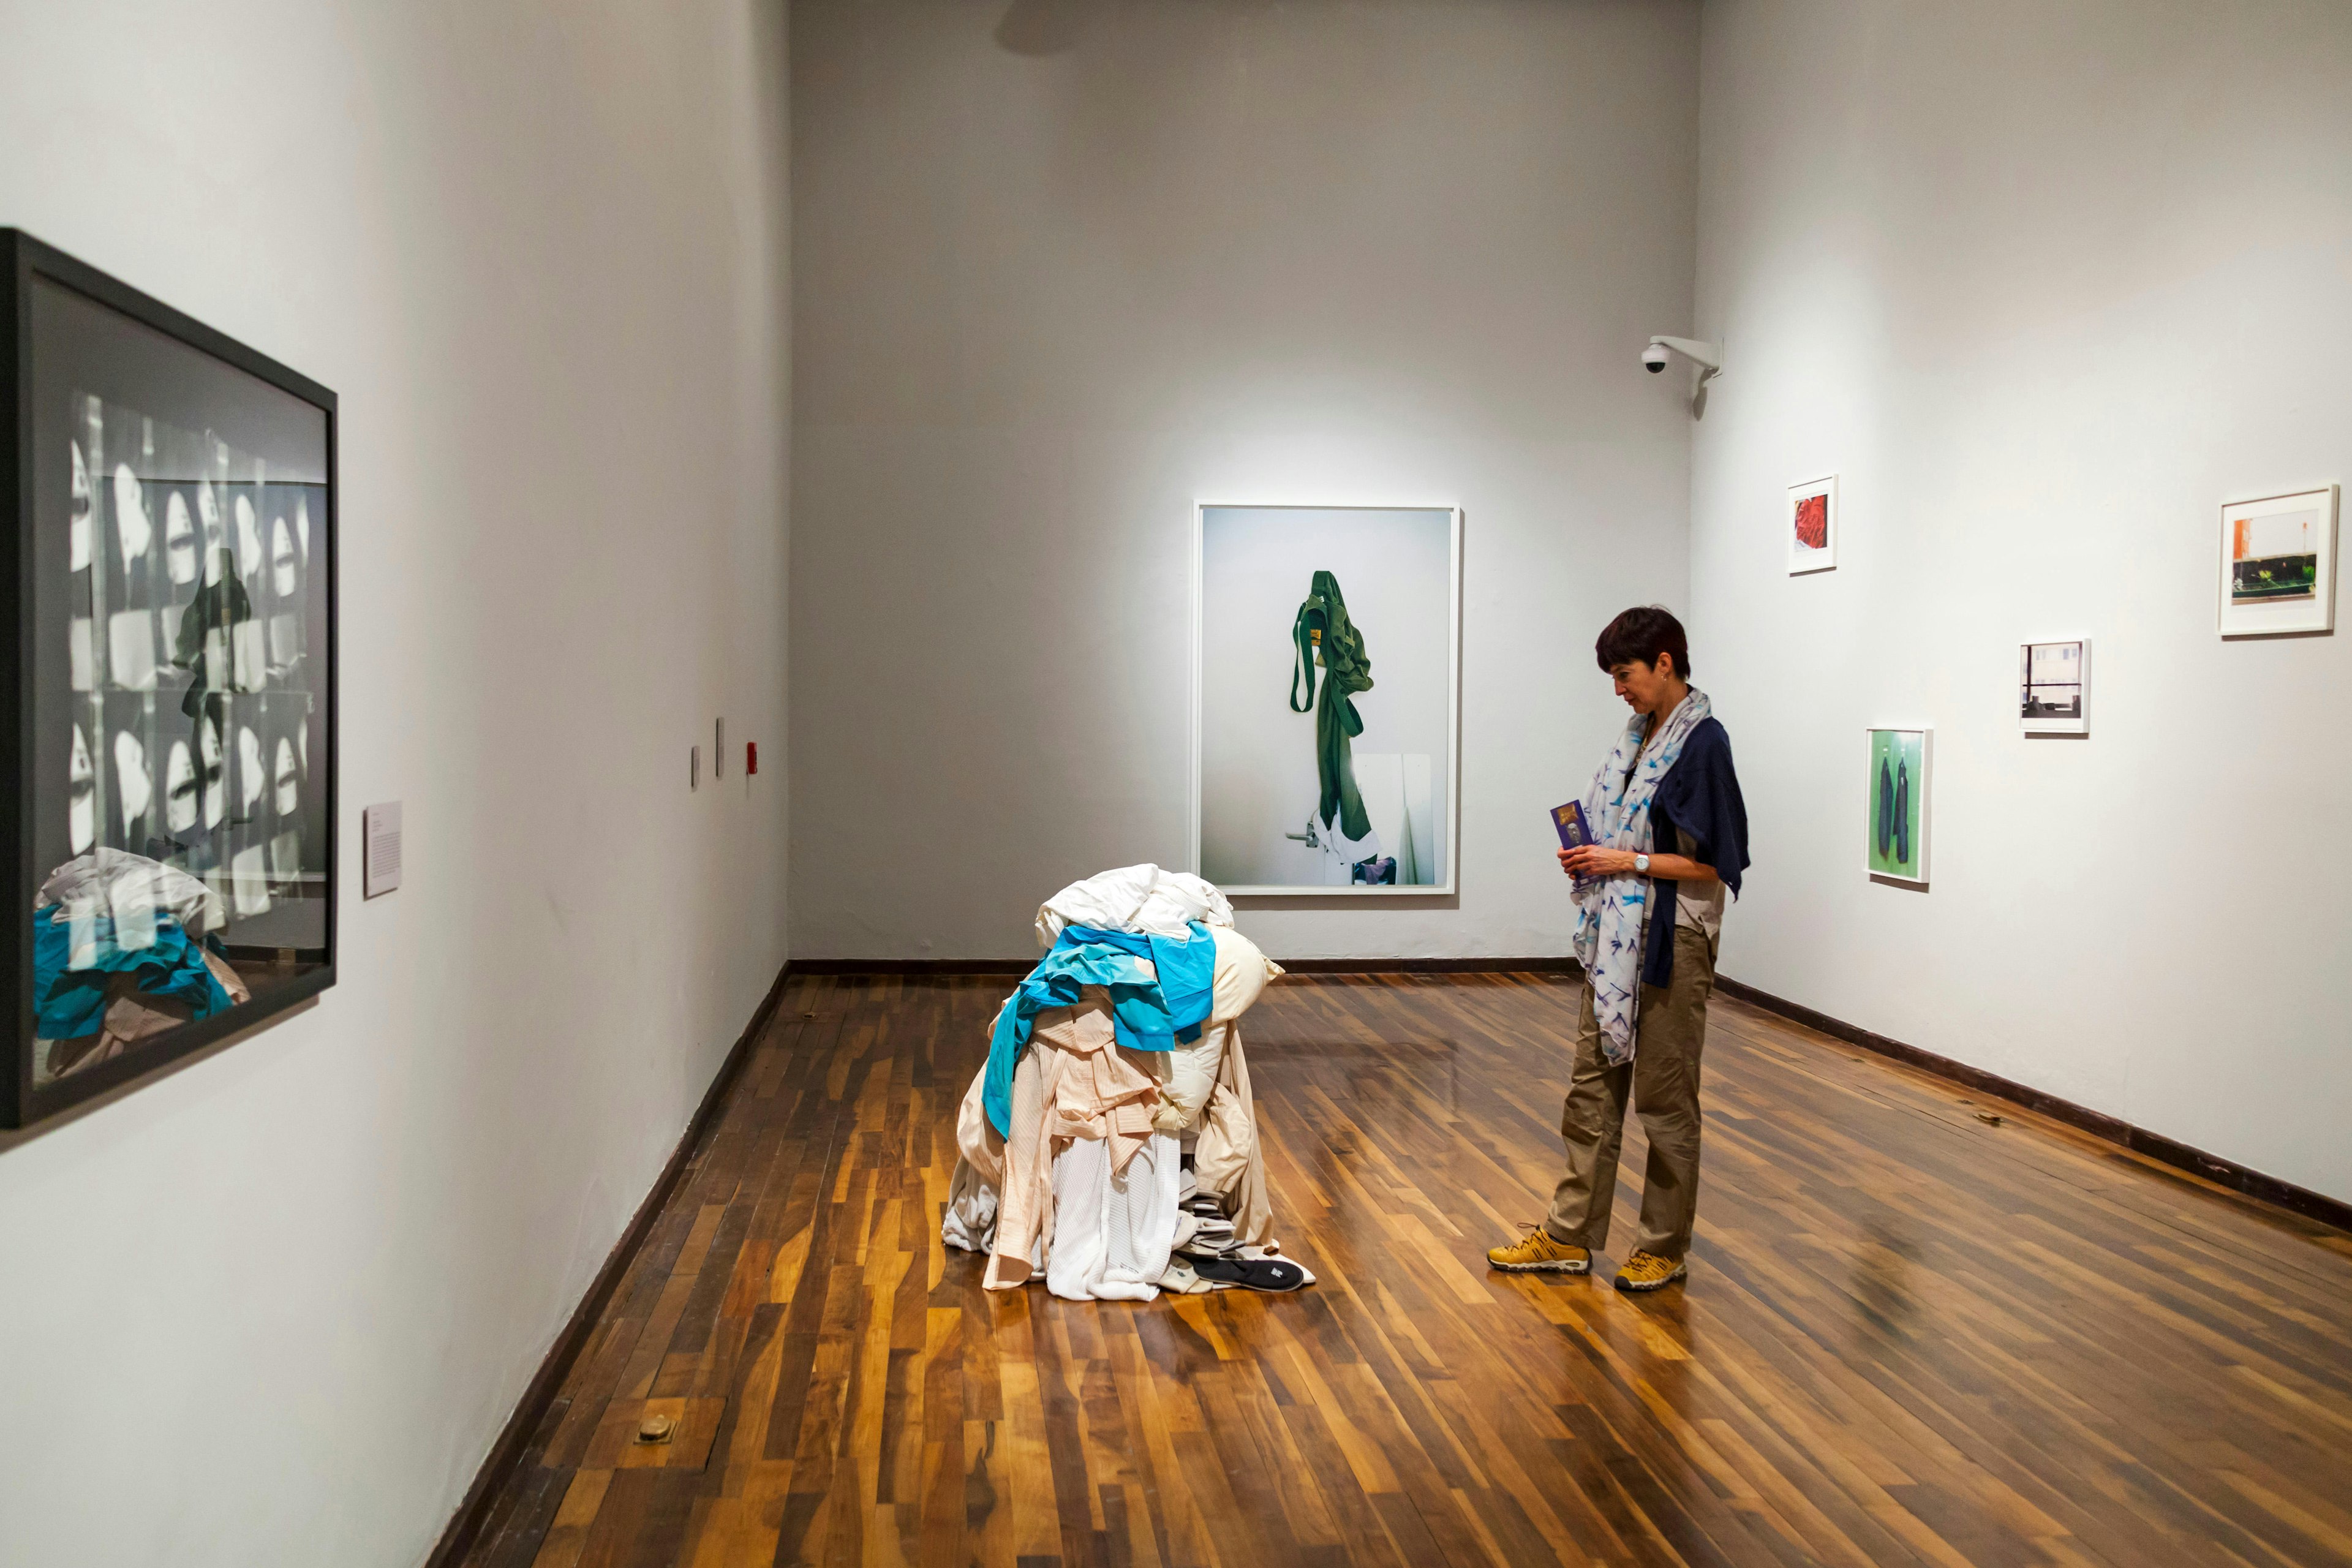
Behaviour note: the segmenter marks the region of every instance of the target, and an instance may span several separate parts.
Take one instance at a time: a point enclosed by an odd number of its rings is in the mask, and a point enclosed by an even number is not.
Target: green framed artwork
[[[1866,783],[1866,867],[1873,877],[1925,886],[1928,879],[1929,782],[1932,759],[1932,730],[1927,726],[1871,728],[1868,731],[1868,773]]]

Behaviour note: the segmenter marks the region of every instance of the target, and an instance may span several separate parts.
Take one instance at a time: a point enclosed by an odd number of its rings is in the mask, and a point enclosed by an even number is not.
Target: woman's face
[[[70,572],[79,573],[89,568],[90,562],[90,524],[92,510],[92,495],[89,469],[79,441],[72,443],[70,531],[69,535]]]
[[[166,819],[169,829],[175,834],[186,832],[194,826],[200,809],[200,790],[187,742],[174,740],[169,752],[166,768]]]
[[[194,582],[199,572],[195,531],[184,492],[175,488],[170,491],[166,506],[165,545],[169,575],[174,584],[184,586]]]
[[[152,782],[148,770],[147,755],[142,741],[126,730],[114,735],[114,784],[122,828],[127,839],[149,809],[152,796]]]
[[[1633,660],[1612,665],[1609,671],[1617,695],[1637,712],[1657,714],[1661,702],[1670,696],[1675,684],[1672,654],[1662,653],[1654,664]]]
[[[95,773],[89,744],[82,726],[77,722],[73,730],[69,771],[69,835],[73,853],[78,856],[88,852],[93,846],[95,835]]]
[[[238,803],[241,819],[250,819],[256,804],[261,799],[268,781],[264,770],[263,752],[259,739],[252,728],[240,726],[238,730],[237,749],[240,784]]]
[[[293,540],[287,520],[281,517],[273,521],[271,549],[274,591],[280,599],[291,599],[297,589],[297,564]]]
[[[128,464],[119,464],[112,478],[118,540],[126,572],[149,550],[153,526],[146,512],[142,485]]]
[[[219,730],[208,714],[200,724],[198,734],[199,752],[202,767],[203,812],[205,826],[208,830],[218,826],[226,812],[223,749]]]
[[[238,576],[250,582],[260,570],[263,563],[263,550],[255,510],[248,497],[241,493],[234,499],[233,509],[236,527],[236,569]]]

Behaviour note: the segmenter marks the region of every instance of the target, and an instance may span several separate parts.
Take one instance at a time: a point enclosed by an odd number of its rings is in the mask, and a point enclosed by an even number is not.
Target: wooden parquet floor
[[[1245,1025],[1282,1238],[1321,1280],[1297,1296],[1170,1298],[1139,1307],[982,1291],[980,1262],[940,1244],[956,1110],[1005,980],[796,977],[467,1560],[478,1568],[863,1563],[1006,1564],[1571,1563],[2273,1564],[2352,1562],[2352,1241],[1721,998],[1712,1008],[1700,1223],[1688,1285],[1630,1299],[1595,1279],[1490,1273],[1481,1253],[1538,1215],[1554,1176],[1573,983],[1549,976],[1286,979]],[[1630,1116],[1614,1251],[1633,1236],[1643,1145]],[[678,1417],[678,1436],[659,1448],[629,1440],[647,1410]]]

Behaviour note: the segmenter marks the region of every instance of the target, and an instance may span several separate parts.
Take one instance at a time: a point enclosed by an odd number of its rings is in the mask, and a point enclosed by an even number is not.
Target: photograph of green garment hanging
[[[1202,506],[1199,538],[1196,841],[1200,873],[1232,893],[1309,891],[1368,896],[1453,890],[1459,583],[1459,516],[1452,509]]]
[[[1873,877],[1924,886],[1927,881],[1927,802],[1932,731],[1923,727],[1870,729],[1866,864]]]
[[[1352,696],[1371,689],[1370,664],[1361,634],[1350,621],[1337,577],[1328,571],[1317,571],[1310,594],[1297,612],[1293,629],[1296,652],[1289,702],[1293,712],[1314,714],[1319,790],[1318,818],[1327,828],[1333,826],[1336,813],[1346,837],[1361,840],[1371,832],[1354,774],[1350,742],[1364,730]],[[1318,668],[1324,671],[1318,697]]]

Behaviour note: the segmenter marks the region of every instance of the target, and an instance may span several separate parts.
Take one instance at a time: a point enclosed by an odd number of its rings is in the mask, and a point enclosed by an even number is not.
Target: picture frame
[[[0,228],[0,581],[17,630],[0,655],[0,773],[13,786],[0,811],[0,863],[15,879],[4,923],[13,957],[0,967],[0,1003],[8,1023],[0,1070],[0,1127],[25,1128],[131,1084],[319,995],[337,979],[339,402],[321,384],[22,231]]]
[[[2221,509],[2218,632],[2225,638],[2333,632],[2336,565],[2341,486],[2329,486],[2227,503]]]
[[[2091,639],[2086,637],[2032,640],[2020,646],[2019,707],[2021,731],[2027,734],[2085,735],[2090,732]]]
[[[1834,473],[1789,487],[1783,528],[1789,574],[1793,576],[1833,570],[1837,563],[1838,531],[1838,479]]]
[[[1369,505],[1199,501],[1193,509],[1191,867],[1233,898],[1329,898],[1374,900],[1458,893],[1463,510],[1450,504]],[[1335,691],[1319,637],[1326,624],[1364,655],[1370,685]],[[1328,701],[1353,711],[1362,727],[1336,748],[1323,710]]]
[[[1926,724],[1884,724],[1866,727],[1868,763],[1865,788],[1865,869],[1872,879],[1924,888],[1929,884],[1933,752],[1933,726]]]

